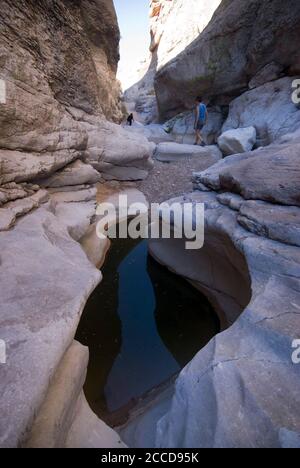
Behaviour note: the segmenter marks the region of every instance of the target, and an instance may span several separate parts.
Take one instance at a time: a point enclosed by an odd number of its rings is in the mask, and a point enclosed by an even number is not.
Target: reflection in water
[[[104,280],[89,299],[79,326],[76,338],[90,348],[90,358],[85,390],[86,396],[91,407],[101,418],[112,424],[119,410],[129,409],[137,399],[181,370],[194,356],[219,330],[218,319],[205,298],[184,280],[172,274],[149,257],[147,240],[141,242],[128,239],[115,241],[103,270]]]

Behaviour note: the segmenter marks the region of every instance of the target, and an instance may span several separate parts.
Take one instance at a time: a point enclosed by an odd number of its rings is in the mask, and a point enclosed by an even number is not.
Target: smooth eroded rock
[[[224,154],[228,156],[229,155],[242,153],[251,151],[256,143],[256,129],[253,127],[246,128],[241,128],[227,131],[223,133],[218,139],[218,145]]]
[[[157,147],[155,153],[155,158],[163,162],[175,162],[183,158],[201,158],[204,164],[208,167],[213,165],[223,157],[220,151],[217,146],[208,146],[204,147],[191,145],[186,145],[175,143],[160,143]]]
[[[91,292],[101,279],[100,273],[88,260],[80,245],[71,238],[67,231],[53,214],[43,208],[39,209],[21,219],[11,231],[0,233],[0,287],[1,291],[0,320],[1,339],[6,342],[7,352],[7,364],[0,366],[1,393],[0,404],[0,435],[2,447],[16,447],[25,439],[40,406],[44,400],[51,380],[65,351],[73,340],[81,313]]]

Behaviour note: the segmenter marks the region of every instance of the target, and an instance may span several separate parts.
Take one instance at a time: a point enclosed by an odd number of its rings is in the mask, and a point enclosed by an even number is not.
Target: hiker
[[[127,124],[130,126],[132,126],[133,120],[134,122],[134,117],[132,113],[128,116],[127,120]]]
[[[202,101],[202,97],[197,97],[196,99],[195,120],[195,126],[194,126],[196,133],[196,140],[194,144],[197,145],[205,146],[205,143],[202,137],[201,132],[207,121],[208,115],[207,107],[206,106]]]

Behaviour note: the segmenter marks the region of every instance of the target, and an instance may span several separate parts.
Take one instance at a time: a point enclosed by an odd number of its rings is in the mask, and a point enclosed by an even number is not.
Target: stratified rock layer
[[[4,1],[0,13],[0,55],[1,65],[0,79],[6,83],[5,102],[0,104],[0,184],[11,182],[23,182],[47,177],[78,159],[89,158],[91,150],[90,133],[85,124],[89,120],[97,133],[97,144],[99,157],[114,165],[115,161],[109,161],[109,150],[122,141],[125,148],[128,134],[116,125],[107,122],[106,118],[117,122],[122,119],[119,86],[115,77],[119,56],[118,47],[120,35],[112,0],[81,0],[74,3],[67,0],[41,1],[26,0],[12,2]],[[131,161],[144,161],[146,168],[151,152],[146,140],[136,138],[136,147],[131,149]],[[106,147],[100,142],[107,140],[107,136],[111,137],[111,145]],[[122,166],[123,151],[119,151],[118,166]],[[128,156],[124,165],[129,166]]]

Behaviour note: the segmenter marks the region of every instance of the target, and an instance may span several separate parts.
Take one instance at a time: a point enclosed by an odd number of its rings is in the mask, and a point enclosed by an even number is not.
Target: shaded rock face
[[[13,78],[13,98],[18,99],[15,93],[18,89],[28,114],[33,114],[29,106],[30,91],[43,103],[42,96],[48,106],[53,99],[65,106],[73,106],[94,114],[103,114],[110,118],[118,118],[118,105],[119,93],[115,78],[118,60],[118,45],[120,35],[112,2],[105,0],[60,0],[50,1],[42,0],[36,1],[26,0],[19,2],[3,2],[0,16],[1,28],[1,38],[2,78]]]
[[[207,27],[197,39],[175,58],[159,70],[155,78],[155,87],[161,119],[169,118],[190,107],[195,96],[203,94],[213,103],[228,104],[234,96],[238,96],[244,91],[285,75],[294,75],[300,73],[300,56],[298,48],[300,25],[300,3],[296,0],[285,2],[278,0],[223,0]]]

